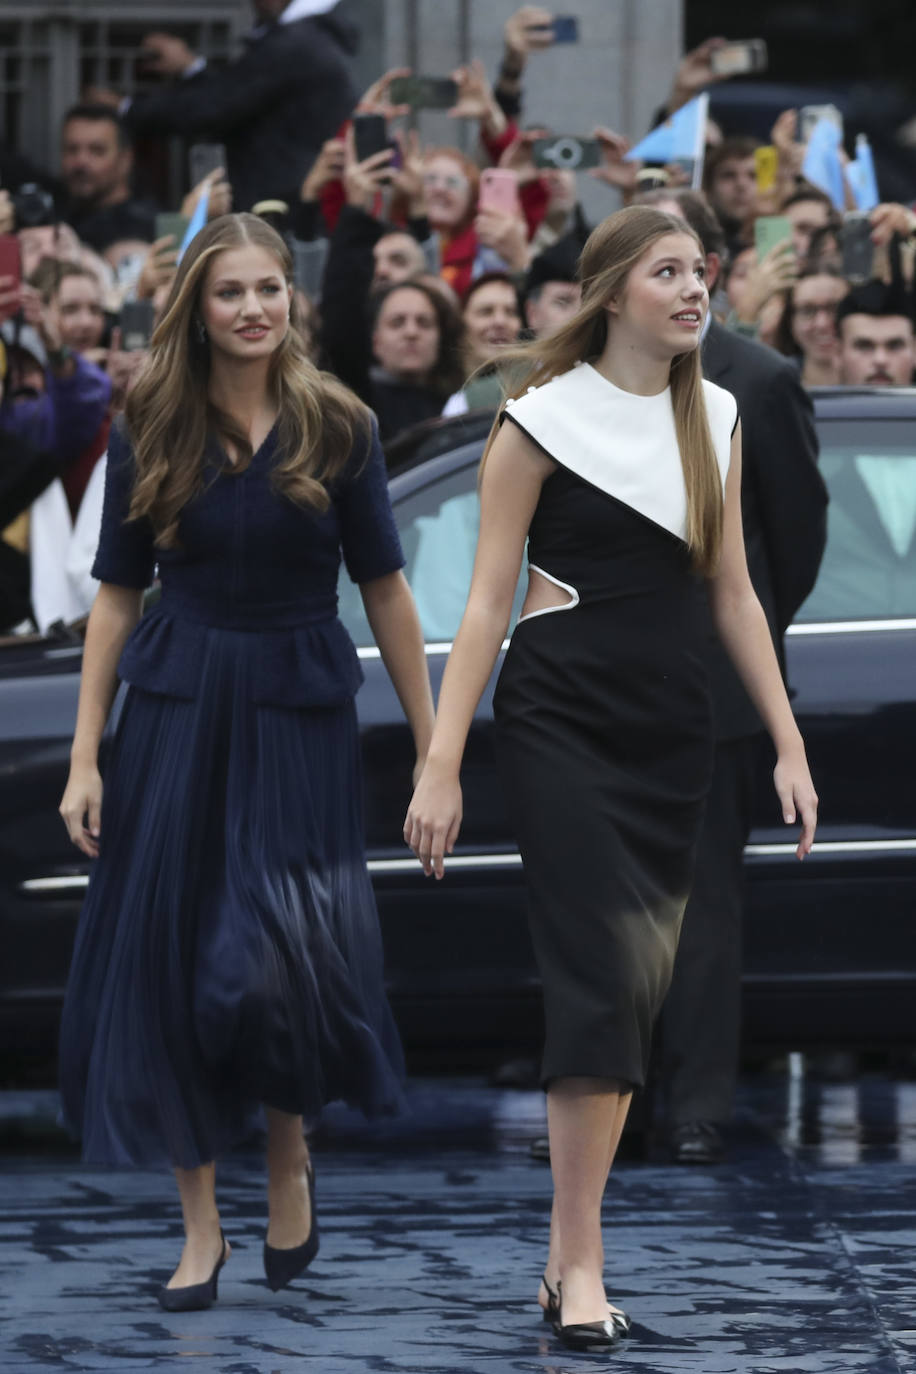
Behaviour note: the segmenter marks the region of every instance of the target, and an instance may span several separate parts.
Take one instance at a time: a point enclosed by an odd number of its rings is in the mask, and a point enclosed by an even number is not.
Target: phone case
[[[18,284],[21,280],[21,262],[19,241],[17,235],[11,234],[0,235],[0,276],[12,278],[11,286]]]
[[[177,212],[163,212],[156,215],[154,225],[154,232],[157,239],[171,234],[175,240],[175,246],[179,247],[183,239],[189,223],[188,218]]]
[[[574,136],[556,135],[548,138],[536,139],[532,144],[532,154],[535,165],[539,167],[562,170],[580,171],[599,166],[601,162],[601,150],[596,140]]]
[[[481,171],[478,204],[480,209],[516,215],[521,213],[516,173],[506,169],[488,168]]]
[[[777,176],[779,160],[778,150],[773,146],[768,145],[756,148],[754,154],[757,185],[759,192],[765,192],[771,190],[775,184]]]
[[[875,246],[871,237],[872,228],[869,219],[864,215],[847,217],[840,228],[838,236],[842,257],[842,271],[844,276],[853,283],[860,283],[870,279],[873,272]]]
[[[118,321],[121,332],[121,349],[126,352],[139,351],[149,346],[154,324],[154,309],[151,301],[140,300],[126,303],[122,306]]]
[[[376,154],[386,150],[389,146],[388,134],[386,121],[382,115],[370,114],[356,114],[353,119],[355,149],[357,161],[362,162]]]
[[[391,84],[389,90],[389,98],[393,104],[406,104],[415,108],[448,109],[458,102],[458,88],[456,82],[450,78],[442,77],[415,76],[395,79]]]
[[[205,177],[218,168],[225,171],[226,165],[226,152],[224,144],[210,143],[198,143],[192,145],[189,150],[189,171],[190,183],[192,187],[198,185]]]
[[[754,227],[755,244],[758,261],[762,261],[766,254],[779,244],[792,240],[792,223],[786,216],[761,216],[756,219]]]
[[[568,43],[577,43],[579,39],[578,26],[578,19],[574,16],[556,16],[553,21],[553,35],[555,44]]]

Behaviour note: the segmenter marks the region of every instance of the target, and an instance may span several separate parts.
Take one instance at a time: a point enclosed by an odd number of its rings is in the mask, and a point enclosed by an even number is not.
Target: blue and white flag
[[[856,140],[856,158],[846,166],[846,177],[853,194],[857,208],[860,212],[868,213],[880,203],[880,199],[872,151],[867,137],[861,133]]]
[[[208,183],[204,188],[195,208],[179,248],[176,262],[180,263],[190,243],[207,223],[210,197],[210,186]]]
[[[651,131],[624,155],[624,160],[638,160],[656,163],[682,162],[691,164],[693,169],[693,186],[697,187],[702,177],[702,173],[709,100],[708,93],[704,92],[679,109],[668,119]]]
[[[845,184],[842,164],[840,156],[841,132],[834,121],[822,118],[815,125],[808,142],[802,167],[803,177],[826,193],[837,210],[841,212],[845,209]]]

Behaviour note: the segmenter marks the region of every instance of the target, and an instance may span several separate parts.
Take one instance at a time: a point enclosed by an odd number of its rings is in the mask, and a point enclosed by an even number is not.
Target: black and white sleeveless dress
[[[503,414],[558,465],[545,482],[529,531],[529,564],[564,592],[564,603],[521,617],[513,635],[496,688],[495,707],[500,762],[526,873],[532,938],[544,989],[546,1033],[542,1078],[585,1076],[644,1084],[652,1028],[669,985],[713,757],[712,715],[701,648],[709,630],[708,609],[686,546],[686,494],[669,390],[646,397],[619,390],[589,364],[582,364],[508,404]],[[724,488],[738,407],[732,394],[704,380],[707,413]]]

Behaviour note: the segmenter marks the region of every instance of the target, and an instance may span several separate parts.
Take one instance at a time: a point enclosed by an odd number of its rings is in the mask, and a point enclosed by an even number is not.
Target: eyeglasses
[[[806,304],[793,307],[796,318],[806,321],[811,322],[820,314],[828,316],[831,320],[835,320],[837,313],[837,304]]]
[[[466,188],[468,184],[467,178],[460,174],[448,174],[426,173],[423,177],[424,186],[428,189],[439,187],[452,191],[459,191]]]

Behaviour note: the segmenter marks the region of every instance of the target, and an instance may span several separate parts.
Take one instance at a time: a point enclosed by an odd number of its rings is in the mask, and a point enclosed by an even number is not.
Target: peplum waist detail
[[[188,700],[198,697],[204,666],[215,652],[230,661],[240,692],[253,704],[286,707],[312,707],[340,705],[353,697],[364,679],[356,649],[333,607],[295,607],[287,603],[246,607],[197,607],[183,598],[168,596],[143,616],[125,645],[118,667],[118,675],[124,682],[150,692]]]

